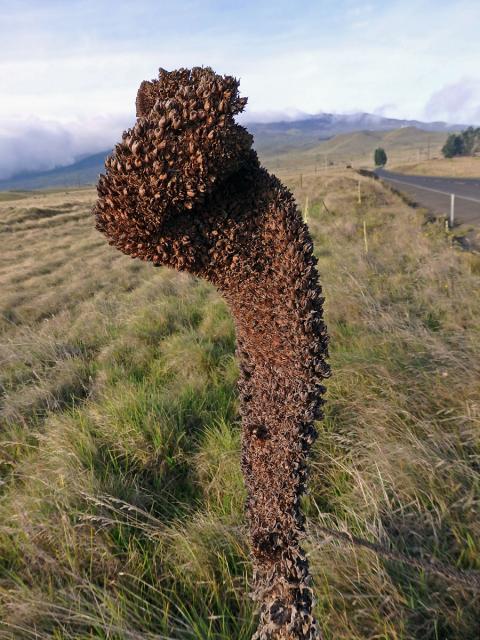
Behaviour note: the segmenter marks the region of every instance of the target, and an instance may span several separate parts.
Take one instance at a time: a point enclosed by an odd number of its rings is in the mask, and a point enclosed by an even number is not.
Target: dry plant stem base
[[[107,236],[110,243],[131,256],[192,273],[214,284],[230,305],[236,328],[242,422],[242,466],[248,493],[247,510],[254,567],[254,590],[261,614],[255,640],[303,640],[321,637],[312,614],[313,596],[307,560],[299,544],[304,530],[300,499],[305,490],[308,452],[316,436],[313,422],[321,417],[323,379],[330,374],[326,362],[327,336],[322,313],[322,301],[310,236],[290,192],[273,176],[260,167],[249,133],[234,122],[234,115],[243,109],[246,99],[238,97],[238,82],[230,76],[220,77],[207,67],[169,72],[160,69],[159,79],[142,83],[137,98],[137,121],[106,161],[107,174],[99,179],[95,211],[97,228]]]

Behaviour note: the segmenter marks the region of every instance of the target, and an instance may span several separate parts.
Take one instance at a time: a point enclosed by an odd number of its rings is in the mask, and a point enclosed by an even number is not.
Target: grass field
[[[249,593],[250,566],[243,513],[244,492],[239,465],[239,430],[233,326],[226,306],[211,287],[190,277],[133,261],[110,248],[94,228],[90,212],[94,190],[81,189],[11,198],[4,194],[0,203],[1,368],[0,639],[247,640],[256,624]],[[316,584],[317,614],[326,640],[477,640],[480,635],[478,573],[463,580],[455,571],[480,571],[480,260],[453,248],[440,223],[426,223],[421,211],[412,209],[379,183],[361,177],[361,203],[357,196],[358,176],[350,172],[333,170],[289,183],[305,211],[314,239],[325,296],[333,375],[329,381],[327,410],[311,464],[310,493],[304,501],[309,534],[306,543]],[[432,559],[451,568],[449,576],[427,570]],[[391,553],[426,563],[423,569],[393,558]],[[352,535],[382,548],[364,546]]]
[[[393,171],[398,171],[407,174],[437,176],[442,177],[442,176],[463,178],[475,178],[480,179],[480,157],[458,157],[450,159],[444,158],[439,158],[418,162],[402,163],[396,166],[395,164],[387,168]]]

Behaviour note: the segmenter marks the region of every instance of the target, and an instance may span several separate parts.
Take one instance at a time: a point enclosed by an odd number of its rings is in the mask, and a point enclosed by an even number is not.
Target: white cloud
[[[425,111],[426,117],[444,119],[461,123],[465,123],[480,124],[480,78],[473,78],[464,78],[457,82],[446,85],[439,90],[434,92],[429,99],[425,107]]]

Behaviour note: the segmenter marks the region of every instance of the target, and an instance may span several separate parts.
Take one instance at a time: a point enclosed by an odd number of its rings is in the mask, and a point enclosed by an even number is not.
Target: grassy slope
[[[83,189],[0,202],[3,250],[0,261],[2,337],[1,344],[2,417],[0,542],[0,638],[106,639],[248,639],[255,623],[247,592],[250,569],[243,517],[243,491],[239,465],[239,423],[235,388],[234,333],[227,309],[213,289],[188,277],[130,260],[111,249],[93,227],[89,212],[94,193]],[[363,203],[357,204],[357,176],[333,171],[326,176],[304,178],[302,188],[293,184],[301,205],[309,195],[309,217],[325,291],[334,376],[329,383],[327,412],[312,462],[311,493],[304,503],[308,516],[310,558],[315,577],[319,616],[326,639],[478,639],[478,596],[463,585],[378,556],[372,551],[322,534],[320,526],[359,535],[416,558],[432,557],[461,569],[480,569],[479,479],[480,269],[478,258],[452,250],[439,225],[423,225],[423,217],[379,184],[362,178]],[[365,254],[364,221],[369,249]]]
[[[459,157],[450,159],[443,158],[439,158],[410,163],[404,163],[397,165],[389,166],[389,169],[407,174],[456,177],[461,178],[480,178],[480,157]]]
[[[439,154],[446,137],[445,133],[423,131],[414,127],[405,127],[384,132],[378,131],[360,131],[352,133],[338,135],[311,148],[304,150],[292,150],[287,153],[272,152],[263,154],[265,164],[270,168],[281,173],[311,173],[317,171],[322,172],[327,164],[342,165],[348,164],[372,166],[375,147],[383,147],[386,151],[389,161],[389,165],[415,161],[419,158],[427,158],[428,154],[432,156]]]

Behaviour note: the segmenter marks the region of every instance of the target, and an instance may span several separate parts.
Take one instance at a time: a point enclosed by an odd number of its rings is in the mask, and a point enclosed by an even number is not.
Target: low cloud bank
[[[127,116],[108,117],[104,116],[63,123],[36,119],[26,120],[13,120],[3,123],[0,127],[0,179],[7,179],[21,173],[47,170],[71,164],[83,156],[109,149],[120,139],[123,130],[132,124],[135,118]]]
[[[315,117],[314,115],[294,108],[288,108],[281,110],[251,111],[247,103],[247,109],[236,118],[240,124],[247,124],[253,122],[258,123],[281,122],[286,122],[299,120],[303,120]]]
[[[120,140],[122,132],[134,123],[134,116],[103,116],[67,122],[36,119],[9,120],[0,124],[0,179],[8,179],[22,173],[48,170],[61,166],[67,166],[85,155],[90,155],[111,148]],[[267,122],[277,120],[291,120],[312,117],[298,110],[242,114],[240,121],[246,123],[254,121]]]

